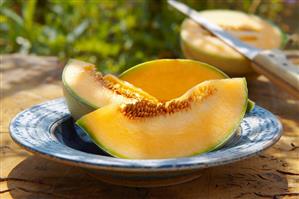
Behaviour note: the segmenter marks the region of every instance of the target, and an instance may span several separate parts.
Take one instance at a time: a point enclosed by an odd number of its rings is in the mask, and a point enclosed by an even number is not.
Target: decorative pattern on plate
[[[282,125],[274,115],[268,111],[258,106],[251,112],[245,116],[235,137],[226,144],[220,149],[197,156],[174,159],[152,160],[134,160],[120,159],[98,154],[91,150],[92,146],[85,149],[87,150],[79,150],[66,144],[71,137],[76,137],[88,146],[90,143],[87,138],[83,138],[77,134],[65,103],[64,99],[56,99],[32,107],[18,114],[12,121],[10,125],[10,129],[11,135],[15,142],[32,152],[39,154],[58,161],[87,168],[93,168],[114,171],[167,171],[197,169],[206,168],[230,163],[253,156],[269,147],[279,140],[282,132]]]

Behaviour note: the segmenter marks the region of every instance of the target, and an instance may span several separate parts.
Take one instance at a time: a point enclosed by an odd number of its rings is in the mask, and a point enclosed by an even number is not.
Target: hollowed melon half
[[[123,81],[112,75],[108,75],[104,76],[99,72],[96,69],[94,65],[89,63],[77,60],[70,60],[65,67],[63,73],[62,77],[64,89],[64,93],[68,107],[75,120],[86,114],[96,109],[111,103],[119,103],[132,102],[140,100],[145,99],[152,101],[157,101],[156,99],[140,89],[134,86],[127,82]]]
[[[228,74],[234,76],[243,75],[252,72],[251,66],[251,62],[235,50],[205,30],[199,25],[190,19],[186,19],[182,24],[181,29],[181,47],[186,58],[198,60],[206,62],[219,68]],[[256,47],[263,49],[269,49],[278,48],[286,43],[285,36],[279,28],[265,20],[256,16],[237,11],[223,10],[209,10],[200,12],[200,15],[212,22],[217,24],[230,33],[244,42]]]
[[[104,107],[86,115],[77,121],[77,124],[86,131],[97,145],[112,155],[120,158],[141,159],[153,159],[170,158],[190,156],[203,153],[215,149],[220,146],[231,137],[239,125],[245,113],[247,102],[247,90],[246,81],[243,77],[233,79],[210,80],[195,86],[180,97],[164,103],[155,103],[144,101],[131,104],[122,104],[124,105],[112,104]]]

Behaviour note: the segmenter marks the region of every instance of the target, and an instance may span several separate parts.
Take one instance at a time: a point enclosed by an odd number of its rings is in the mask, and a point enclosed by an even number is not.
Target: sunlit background
[[[168,7],[165,0],[85,0],[0,0],[0,16],[1,20],[0,27],[0,53],[31,53],[41,55],[50,55],[57,56],[63,60],[73,57],[95,63],[100,67],[101,71],[118,73],[138,63],[155,58],[172,58],[183,57],[180,49],[179,40],[180,24],[185,17]],[[256,14],[273,21],[294,40],[298,39],[299,25],[299,1],[294,0],[191,0],[185,0],[184,2],[198,10],[211,9],[224,9],[241,10],[249,13]],[[286,48],[290,49],[299,48],[296,42],[289,41]]]

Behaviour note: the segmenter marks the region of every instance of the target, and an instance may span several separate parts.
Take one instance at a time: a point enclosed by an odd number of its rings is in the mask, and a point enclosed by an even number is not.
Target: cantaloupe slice
[[[212,35],[195,22],[190,19],[186,19],[182,24],[181,29],[181,47],[186,58],[198,60],[208,63],[219,68],[229,75],[237,76],[246,74],[252,72],[251,66],[251,62],[239,53],[219,39]],[[282,47],[286,41],[285,35],[280,29],[262,18],[237,11],[225,10],[206,10],[198,13],[207,19],[211,22],[216,23],[224,29],[244,42],[256,47],[263,49],[270,49]]]
[[[117,103],[132,102],[139,101],[145,99],[157,102],[157,99],[148,94],[142,90],[138,88],[127,82],[123,81],[112,75],[108,75],[104,76],[96,70],[95,66],[89,63],[77,60],[70,60],[64,69],[62,77],[64,88],[64,93],[68,107],[73,117],[77,119],[89,112],[106,105],[112,103]]]
[[[180,97],[164,103],[155,103],[144,100],[135,103],[123,104],[113,104],[106,106],[84,116],[76,123],[86,131],[97,145],[112,155],[120,158],[141,159],[153,159],[170,158],[190,156],[203,153],[214,149],[220,146],[232,136],[244,116],[247,104],[247,90],[246,81],[244,78],[227,79],[206,81],[194,87]]]

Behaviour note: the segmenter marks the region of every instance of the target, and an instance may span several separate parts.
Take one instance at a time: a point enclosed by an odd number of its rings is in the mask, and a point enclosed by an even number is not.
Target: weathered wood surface
[[[97,198],[188,198],[203,198],[207,199],[226,198],[299,198],[299,101],[292,98],[283,91],[275,87],[262,76],[249,78],[250,98],[260,105],[268,109],[278,116],[284,125],[284,134],[277,144],[258,156],[232,164],[205,170],[202,177],[196,180],[180,185],[158,188],[128,188],[109,185],[92,178],[79,168],[64,165],[32,155],[16,145],[9,136],[8,129],[9,122],[16,113],[32,105],[51,99],[62,96],[60,77],[63,65],[54,57],[44,57],[17,55],[1,55],[1,98],[0,157],[0,198],[29,199],[42,199],[65,198],[77,199],[86,198],[90,199]],[[298,59],[293,56],[293,60],[298,63]]]

